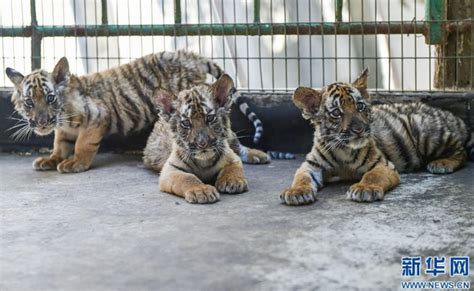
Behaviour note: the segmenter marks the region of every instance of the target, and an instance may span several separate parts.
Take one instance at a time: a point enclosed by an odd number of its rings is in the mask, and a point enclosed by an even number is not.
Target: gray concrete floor
[[[387,290],[400,288],[401,256],[430,255],[470,255],[472,266],[473,248],[474,163],[469,163],[467,167],[451,175],[435,176],[424,172],[402,176],[402,185],[387,195],[385,201],[371,204],[359,204],[345,200],[345,192],[349,184],[331,185],[322,191],[316,204],[303,207],[287,207],[279,203],[278,193],[290,184],[294,172],[301,161],[274,161],[271,165],[245,166],[251,191],[241,195],[221,195],[221,202],[211,205],[191,205],[176,197],[158,191],[158,175],[142,168],[139,156],[100,154],[91,171],[79,174],[62,175],[55,172],[34,172],[30,165],[34,157],[1,154],[0,159],[0,290],[237,290],[256,289],[263,290],[312,289],[331,290],[342,289]]]

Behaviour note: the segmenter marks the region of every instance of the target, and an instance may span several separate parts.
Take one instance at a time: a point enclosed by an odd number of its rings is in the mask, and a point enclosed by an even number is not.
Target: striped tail
[[[272,158],[270,159],[281,160],[290,160],[295,159],[295,155],[291,153],[288,153],[276,151],[267,151],[267,154]]]
[[[241,95],[237,92],[234,95],[233,103],[237,105],[241,112],[253,123],[255,130],[254,136],[253,140],[254,144],[258,144],[263,134],[263,125],[261,121],[258,117],[255,112],[251,111],[251,110],[248,104]]]

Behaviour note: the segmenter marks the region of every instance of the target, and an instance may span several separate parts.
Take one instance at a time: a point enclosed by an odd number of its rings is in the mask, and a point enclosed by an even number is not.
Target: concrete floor
[[[470,255],[472,264],[473,253],[474,163],[452,175],[436,176],[424,172],[402,176],[402,185],[387,195],[385,201],[371,204],[359,204],[345,200],[346,184],[331,185],[322,191],[316,204],[303,207],[289,207],[279,204],[279,192],[290,184],[294,171],[301,161],[276,161],[269,165],[245,167],[251,191],[242,195],[222,195],[219,203],[211,205],[191,205],[176,197],[158,191],[157,175],[144,169],[138,156],[100,154],[91,171],[79,174],[62,175],[55,172],[34,172],[30,165],[34,157],[1,154],[0,159],[0,290],[239,290],[254,289],[265,290],[310,289],[333,290],[341,289],[388,290],[400,288],[401,274],[400,260],[402,256],[429,255]]]

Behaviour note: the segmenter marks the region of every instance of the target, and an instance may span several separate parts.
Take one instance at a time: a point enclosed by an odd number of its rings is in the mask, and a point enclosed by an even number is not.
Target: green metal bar
[[[108,13],[107,4],[107,0],[101,0],[101,8],[102,20],[102,24],[104,25],[108,24]]]
[[[32,28],[31,26],[28,26],[24,27],[0,27],[0,36],[5,37],[31,37],[32,33]]]
[[[174,10],[175,24],[180,24],[182,23],[181,12],[181,1],[179,0],[175,0],[174,3]]]
[[[425,0],[425,16],[427,31],[425,35],[425,40],[427,44],[438,44],[442,43],[443,39],[443,24],[445,1],[443,0]]]
[[[260,23],[260,0],[254,0],[254,23]]]
[[[31,38],[31,65],[32,71],[41,67],[41,46],[42,38],[41,34],[39,34],[37,30],[38,26],[36,11],[36,0],[30,0],[31,23],[31,25],[28,30],[29,30]]]
[[[336,22],[342,22],[342,16],[343,4],[343,0],[336,0],[336,9],[335,16]]]
[[[215,35],[219,36],[226,35],[295,35],[299,34],[306,35],[314,34],[343,35],[351,34],[356,35],[367,34],[365,35],[384,34],[412,34],[416,33],[421,34],[425,32],[425,25],[422,23],[391,22],[390,24],[381,22],[357,22],[329,23],[313,22],[311,23],[288,23],[232,24],[213,24],[153,25],[99,25],[77,26],[37,26],[34,31],[37,31],[42,37],[67,36],[65,37],[99,36],[122,35],[149,36],[158,34],[168,36],[184,36]],[[14,28],[8,28],[0,27],[0,36],[27,37],[32,35],[32,27]]]

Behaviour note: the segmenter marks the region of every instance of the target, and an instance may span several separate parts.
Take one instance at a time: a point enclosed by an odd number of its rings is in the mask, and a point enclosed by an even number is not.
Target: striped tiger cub
[[[52,73],[41,70],[37,70],[26,76],[10,68],[6,68],[6,74],[16,87],[11,99],[17,112],[25,119],[17,135],[27,135],[33,131],[39,135],[47,135],[54,131],[55,135],[53,152],[50,156],[36,159],[33,163],[33,168],[37,170],[49,170],[56,169],[62,173],[70,173],[81,172],[89,169],[104,136],[111,134],[127,135],[132,132],[138,131],[151,125],[156,119],[156,113],[151,97],[156,88],[177,92],[205,82],[208,73],[217,78],[222,74],[222,70],[214,63],[193,53],[182,51],[164,52],[148,55],[126,64],[105,71],[83,76],[70,75],[67,58],[63,58],[57,63]]]
[[[160,115],[144,151],[144,162],[147,167],[160,172],[159,185],[161,191],[171,193],[184,198],[188,203],[213,203],[219,200],[219,192],[234,194],[247,191],[248,187],[239,153],[241,149],[237,138],[231,129],[229,114],[232,102],[231,97],[234,90],[234,83],[228,75],[224,74],[216,82],[211,85],[202,84],[180,92],[177,96],[168,91],[157,90],[154,99]],[[247,149],[248,154],[263,160],[267,159],[267,155],[263,152],[252,149]]]
[[[383,199],[386,192],[397,186],[400,181],[399,172],[411,172],[425,166],[429,172],[436,174],[445,174],[453,172],[462,166],[466,160],[467,155],[465,147],[471,146],[470,133],[462,120],[450,113],[421,103],[391,104],[371,106],[367,89],[368,70],[366,69],[352,84],[344,83],[335,83],[327,86],[318,91],[310,88],[300,87],[294,92],[293,99],[296,106],[302,110],[303,117],[310,120],[315,128],[313,148],[296,173],[291,187],[283,191],[280,197],[283,203],[290,205],[310,204],[316,200],[316,194],[326,182],[342,180],[361,180],[347,190],[347,199],[360,202],[370,202]]]

